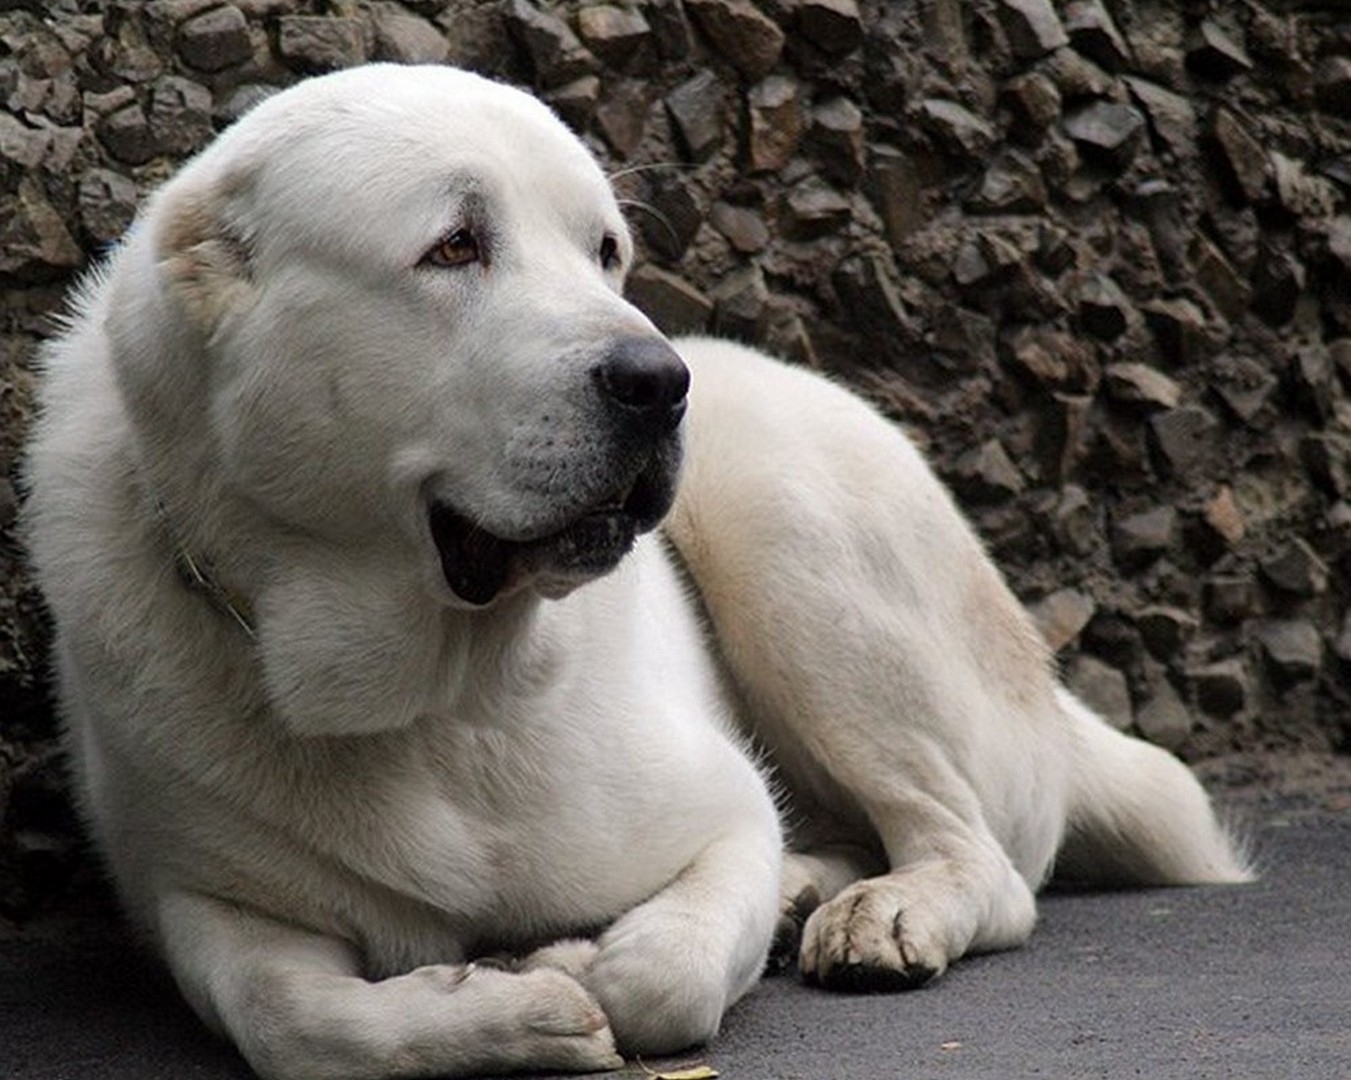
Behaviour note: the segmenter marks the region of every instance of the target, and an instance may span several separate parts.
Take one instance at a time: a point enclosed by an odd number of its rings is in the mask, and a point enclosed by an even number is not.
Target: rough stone
[[[1274,554],[1260,561],[1259,566],[1263,579],[1269,584],[1281,592],[1296,597],[1313,597],[1325,592],[1328,585],[1328,567],[1304,539],[1296,537],[1280,547]]]
[[[1153,680],[1153,688],[1135,716],[1135,725],[1140,734],[1151,743],[1176,751],[1185,744],[1194,726],[1194,720],[1191,713],[1166,676],[1160,675]]]
[[[575,131],[584,131],[590,126],[600,101],[602,87],[600,78],[595,75],[585,75],[543,93],[543,97],[565,122]]]
[[[1188,41],[1186,49],[1186,64],[1191,70],[1210,79],[1223,81],[1253,69],[1253,63],[1240,39],[1233,36],[1214,19],[1207,18],[1201,20]]]
[[[838,56],[852,52],[864,41],[864,22],[856,0],[796,0],[797,33],[827,54]]]
[[[1221,153],[1221,160],[1235,189],[1246,202],[1255,203],[1263,199],[1269,179],[1270,168],[1266,151],[1260,141],[1250,131],[1247,124],[1232,110],[1220,106],[1214,116],[1211,132],[1214,141]]]
[[[1323,58],[1313,72],[1314,91],[1317,101],[1324,110],[1342,117],[1351,117],[1351,57],[1344,55],[1330,55]]]
[[[963,498],[978,503],[999,502],[1009,499],[1025,489],[1027,483],[998,439],[990,439],[959,457],[948,479]]]
[[[1047,189],[1037,165],[1028,155],[1016,149],[1010,149],[997,156],[986,171],[979,189],[968,204],[974,212],[1000,214],[1015,214],[1036,213],[1045,208],[1048,198]]]
[[[1196,617],[1186,610],[1168,605],[1152,605],[1142,609],[1135,614],[1135,622],[1146,650],[1157,660],[1168,662],[1180,656],[1184,647],[1199,625]]]
[[[1241,543],[1247,532],[1246,521],[1230,487],[1223,484],[1213,497],[1207,500],[1202,509],[1202,521],[1216,546],[1231,549]]]
[[[1190,99],[1146,79],[1128,76],[1123,81],[1129,89],[1131,96],[1144,111],[1155,137],[1175,158],[1185,160],[1194,157],[1197,131],[1197,118],[1195,109]]]
[[[30,176],[20,181],[14,194],[0,195],[0,274],[12,274],[19,277],[45,277],[56,271],[74,269],[83,263],[83,254],[72,238],[60,215],[50,203],[36,179]]]
[[[1227,718],[1241,712],[1247,708],[1252,695],[1251,678],[1242,659],[1232,658],[1195,667],[1188,672],[1188,680],[1197,705],[1206,713],[1212,716]]]
[[[1281,205],[1292,215],[1307,217],[1324,217],[1335,213],[1341,202],[1339,194],[1331,182],[1309,172],[1304,163],[1273,149],[1270,156],[1276,192]]]
[[[705,70],[695,75],[672,90],[665,98],[665,105],[674,125],[683,152],[689,160],[700,162],[708,160],[721,146],[725,119],[722,84],[711,70]]]
[[[177,53],[188,66],[204,72],[218,72],[250,59],[252,55],[252,47],[247,20],[241,11],[232,4],[203,11],[181,25],[177,35]]]
[[[88,170],[79,180],[78,198],[81,223],[86,233],[99,243],[111,243],[121,237],[134,218],[138,200],[138,192],[135,183],[118,172],[103,168]]]
[[[1255,632],[1255,638],[1269,669],[1279,684],[1284,685],[1313,679],[1318,675],[1322,662],[1322,642],[1316,628],[1306,619],[1274,619],[1261,622]]]
[[[1065,683],[1072,692],[1116,729],[1125,731],[1133,721],[1131,697],[1126,676],[1119,670],[1092,656],[1080,655],[1070,663],[1065,674]]]
[[[1133,306],[1120,287],[1110,276],[1103,274],[1092,274],[1084,282],[1079,291],[1078,306],[1078,317],[1080,325],[1092,336],[1102,341],[1113,341],[1124,333],[1134,314]]]
[[[714,302],[713,329],[719,335],[753,344],[759,343],[763,335],[769,315],[768,305],[769,293],[762,272],[758,266],[750,265],[733,272],[718,283],[711,295]]]
[[[1146,120],[1137,109],[1129,105],[1107,101],[1096,101],[1067,114],[1063,122],[1065,131],[1078,147],[1090,160],[1118,169],[1125,168],[1134,157],[1140,145]]]
[[[645,135],[650,103],[651,84],[644,80],[623,80],[620,90],[603,97],[596,108],[595,121],[606,142],[622,158],[629,158],[637,150]]]
[[[128,165],[141,165],[151,160],[157,152],[157,145],[144,109],[136,101],[106,115],[97,125],[98,136],[111,158]]]
[[[882,219],[887,238],[893,248],[900,249],[906,240],[928,223],[924,211],[923,189],[918,165],[910,156],[890,147],[874,147],[868,178],[868,186],[871,197]]]
[[[176,76],[166,76],[155,83],[151,90],[148,123],[157,152],[187,155],[202,147],[214,134],[212,119],[212,95],[207,88],[195,82]]]
[[[1060,116],[1062,105],[1061,94],[1055,83],[1042,72],[1033,71],[1019,75],[1009,80],[1002,92],[1002,100],[1006,102],[1017,119],[1037,137]]]
[[[287,15],[278,20],[277,40],[280,57],[297,70],[307,73],[319,73],[359,65],[365,58],[365,45],[360,21],[354,18],[333,18],[321,16]]]
[[[1070,39],[1050,0],[1000,0],[996,10],[1001,25],[1014,55],[1021,60],[1035,60],[1067,44]]]
[[[779,225],[785,236],[795,240],[811,240],[834,232],[849,220],[852,210],[851,205],[847,198],[815,176],[810,176],[791,189],[781,201]]]
[[[1111,532],[1111,542],[1114,557],[1123,568],[1138,568],[1151,562],[1169,550],[1174,543],[1177,533],[1177,512],[1172,506],[1162,506],[1123,517],[1114,523]]]
[[[1198,405],[1183,405],[1152,416],[1148,423],[1150,445],[1157,465],[1169,477],[1186,477],[1192,475],[1208,461],[1218,449],[1221,426],[1210,410]]]
[[[1176,381],[1143,363],[1122,362],[1109,365],[1104,369],[1104,383],[1108,396],[1113,400],[1152,409],[1168,409],[1177,406],[1181,398],[1182,388]]]
[[[1206,349],[1207,337],[1207,322],[1205,314],[1195,303],[1184,297],[1156,299],[1143,305],[1141,312],[1148,327],[1153,331],[1161,356],[1170,364],[1177,367],[1185,366],[1199,359]]]
[[[773,69],[783,49],[786,36],[777,24],[766,16],[749,0],[686,0],[686,5],[698,25],[718,50],[745,76],[752,81],[761,79]]]
[[[446,62],[449,52],[449,45],[445,35],[426,19],[402,9],[394,3],[383,3],[372,10],[372,26],[375,39],[373,57],[378,60],[406,64],[434,64]]]
[[[577,13],[577,32],[585,46],[603,63],[619,70],[632,72],[650,69],[655,64],[656,52],[651,27],[640,11],[607,4],[597,4],[584,7]]]
[[[565,85],[597,71],[598,63],[594,55],[587,50],[566,22],[550,13],[541,10],[527,0],[509,0],[504,10],[508,30],[529,55],[537,78],[545,89]]]
[[[967,158],[981,158],[987,153],[994,140],[995,134],[991,125],[955,101],[931,97],[919,103],[918,110],[919,123],[949,152]]]
[[[1029,606],[1028,611],[1051,651],[1057,653],[1075,642],[1096,611],[1096,604],[1090,595],[1076,589],[1068,588],[1058,590]]]
[[[1070,0],[1065,6],[1064,24],[1070,42],[1077,51],[1091,59],[1106,71],[1118,72],[1126,68],[1131,59],[1130,49],[1113,19],[1100,0]]]
[[[1305,435],[1301,441],[1300,452],[1301,459],[1312,478],[1326,493],[1337,498],[1351,498],[1351,436],[1340,432],[1316,432]]]
[[[1081,558],[1091,553],[1098,541],[1098,510],[1086,491],[1077,484],[1070,483],[1063,485],[1052,512],[1051,527],[1056,543],[1068,554]]]
[[[850,187],[858,185],[864,171],[865,134],[862,110],[847,97],[834,97],[815,107],[811,114],[810,140],[823,174],[826,178]]]
[[[713,301],[704,293],[678,276],[649,264],[637,267],[630,276],[626,285],[626,296],[666,334],[698,333],[706,329],[714,309]]]
[[[683,257],[697,233],[703,218],[701,210],[689,188],[670,175],[659,175],[649,180],[641,220],[642,234],[650,249],[669,262],[677,262]]]
[[[781,170],[795,153],[805,131],[805,122],[799,83],[785,76],[771,76],[752,88],[747,96],[749,119],[749,160],[752,171],[769,172]]]
[[[1217,574],[1206,580],[1203,589],[1203,608],[1205,616],[1210,621],[1221,624],[1238,624],[1259,614],[1261,609],[1259,592],[1256,582],[1249,575]]]
[[[754,210],[719,201],[710,209],[709,222],[727,239],[734,249],[743,254],[753,254],[764,250],[770,243],[770,234],[762,216]]]

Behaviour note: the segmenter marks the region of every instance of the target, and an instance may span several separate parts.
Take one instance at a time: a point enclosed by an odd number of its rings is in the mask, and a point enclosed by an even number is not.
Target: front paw
[[[599,952],[579,979],[600,1004],[610,1022],[619,1050],[627,1056],[669,1054],[706,1042],[717,1033],[727,1001],[727,972],[702,952],[697,932],[692,929],[684,935],[662,920],[634,919],[632,914],[605,934],[599,942]]]
[[[906,891],[889,879],[872,879],[854,884],[815,911],[805,924],[799,962],[804,977],[829,989],[849,991],[887,991],[912,989],[923,985],[946,970],[949,959],[944,939],[926,924],[924,906],[910,903]]]

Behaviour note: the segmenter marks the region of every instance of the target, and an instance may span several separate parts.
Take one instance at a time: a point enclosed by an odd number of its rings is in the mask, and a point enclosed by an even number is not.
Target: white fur
[[[843,390],[734,346],[695,340],[680,346],[694,372],[687,473],[669,532],[701,593],[735,688],[727,688],[695,606],[661,539],[647,534],[616,570],[589,583],[542,558],[523,565],[492,604],[475,609],[447,587],[427,525],[428,500],[453,502],[494,534],[526,539],[564,527],[625,468],[589,397],[593,360],[614,339],[655,336],[595,254],[608,232],[626,266],[632,249],[612,195],[593,161],[544,108],[525,95],[449,69],[370,67],[310,81],[261,105],[152,197],[124,245],[84,290],[69,329],[48,348],[27,515],[35,567],[57,622],[61,701],[83,807],[128,908],[163,952],[188,1000],[268,1078],[453,1075],[518,1069],[598,1069],[705,1040],[760,971],[779,917],[806,915],[803,970],[825,981],[919,981],[969,950],[1017,945],[1032,929],[1033,898],[1067,830],[1084,868],[1167,882],[1243,876],[1191,775],[1169,756],[1113,732],[1055,686],[1036,636],[948,499],[904,437]],[[178,579],[175,548],[203,557],[256,621],[256,641]],[[781,828],[764,780],[745,750],[746,732],[768,749],[800,829],[781,887]],[[420,257],[464,221],[492,240],[480,264],[430,271]]]

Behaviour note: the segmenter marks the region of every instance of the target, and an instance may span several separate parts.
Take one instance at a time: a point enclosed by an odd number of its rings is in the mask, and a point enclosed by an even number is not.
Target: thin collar
[[[224,586],[216,575],[214,566],[209,558],[191,551],[174,528],[166,508],[160,499],[154,502],[156,515],[169,541],[173,552],[175,567],[184,586],[203,597],[218,613],[230,618],[251,641],[256,641],[257,637],[252,608],[248,600]]]

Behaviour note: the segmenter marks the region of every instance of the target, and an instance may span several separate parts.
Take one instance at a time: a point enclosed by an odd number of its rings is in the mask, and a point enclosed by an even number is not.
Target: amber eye
[[[618,242],[615,236],[607,233],[603,238],[600,245],[598,255],[601,268],[607,271],[617,268],[620,260]]]
[[[478,240],[472,231],[465,229],[458,229],[445,238],[427,253],[422,260],[424,264],[441,268],[457,268],[479,261],[481,254]]]

